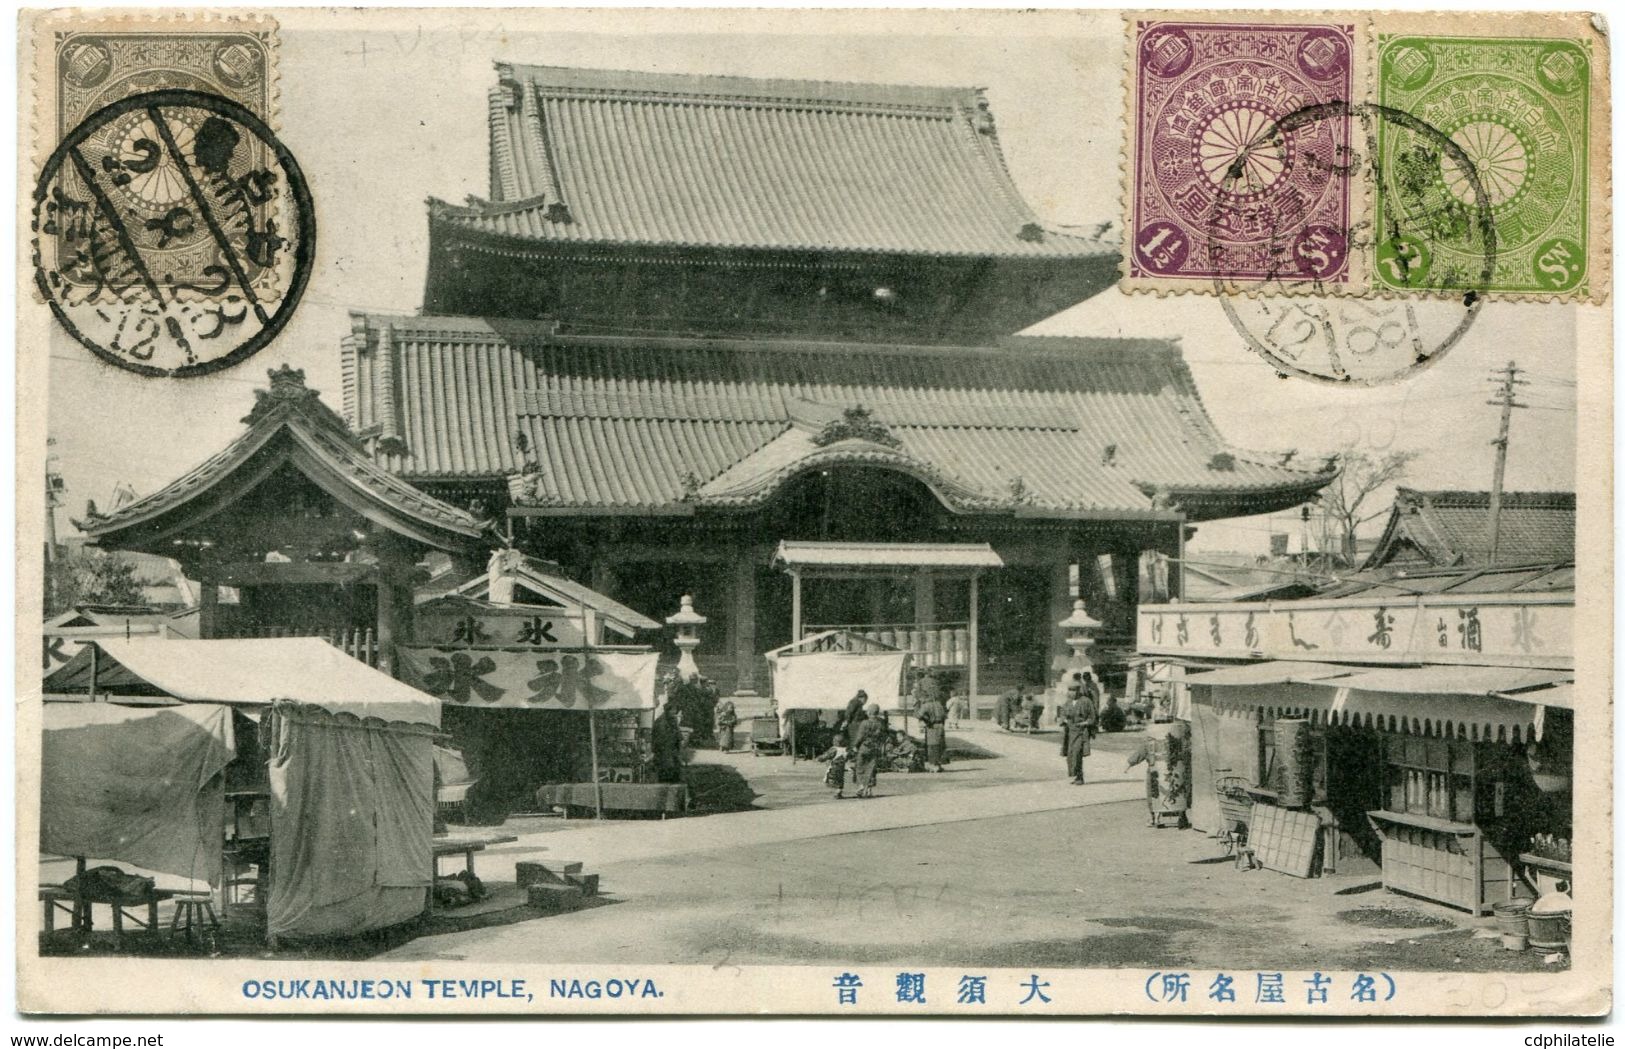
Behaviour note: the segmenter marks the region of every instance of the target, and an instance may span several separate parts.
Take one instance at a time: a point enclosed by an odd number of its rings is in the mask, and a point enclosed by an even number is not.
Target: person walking
[[[849,747],[855,747],[857,742],[859,727],[867,718],[865,707],[867,703],[867,695],[865,691],[860,690],[848,704],[843,719],[840,730],[845,737]]]
[[[1094,691],[1090,686],[1089,679],[1074,675],[1075,691],[1063,708],[1062,718],[1067,746],[1067,766],[1073,785],[1081,785],[1085,782],[1083,759],[1091,753],[1091,738],[1098,723],[1099,713]]]
[[[734,703],[730,700],[723,700],[718,704],[714,717],[714,727],[719,750],[725,753],[733,751],[735,743],[735,729],[739,720]]]
[[[668,701],[653,722],[650,738],[657,780],[661,784],[674,784],[682,782],[681,749],[681,733],[673,705]]]
[[[884,753],[887,737],[887,728],[878,704],[870,704],[866,709],[864,719],[856,723],[855,731],[850,734],[855,762],[854,780],[859,798],[872,798],[877,777],[878,765]]]
[[[1022,696],[1019,687],[1008,690],[1000,697],[996,710],[996,721],[999,726],[1007,731],[1011,729],[1013,720],[1017,711],[1021,709]]]
[[[962,728],[962,722],[968,720],[968,700],[964,694],[956,692],[950,698],[948,702],[949,728],[956,729]]]
[[[941,773],[946,760],[946,724],[948,716],[947,711],[940,698],[933,695],[922,703],[916,713],[921,722],[926,752],[926,763],[933,765],[935,772]]]

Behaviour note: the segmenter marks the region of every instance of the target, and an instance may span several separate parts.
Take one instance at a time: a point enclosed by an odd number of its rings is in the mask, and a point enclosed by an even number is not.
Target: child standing
[[[816,758],[820,761],[826,761],[830,764],[824,778],[825,787],[835,787],[835,799],[844,799],[845,772],[849,756],[849,748],[841,735],[837,734],[830,748]]]

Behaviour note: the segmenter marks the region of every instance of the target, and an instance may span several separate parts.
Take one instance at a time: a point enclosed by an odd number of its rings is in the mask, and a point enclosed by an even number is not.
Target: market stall
[[[807,740],[795,738],[816,727],[820,742],[859,690],[885,711],[904,711],[903,695],[912,655],[841,631],[828,631],[767,652],[774,698],[792,756],[809,756]]]
[[[40,846],[42,855],[67,857],[74,861],[74,874],[62,883],[40,885],[48,936],[60,911],[68,916],[77,935],[91,933],[93,904],[111,907],[114,934],[120,937],[125,920],[156,933],[158,903],[176,896],[175,888],[159,888],[151,877],[170,874],[194,887],[221,883],[220,830],[224,816],[224,771],[236,751],[232,715],[226,708],[213,706],[125,706],[102,703],[46,703],[43,709],[40,793]],[[122,880],[122,892],[106,877],[86,873],[102,865],[128,865],[142,873]],[[208,896],[201,887],[193,894]]]
[[[569,739],[562,718],[586,720],[586,747],[565,756],[563,781],[541,785],[540,791],[561,791],[562,795],[536,794],[542,804],[592,806],[597,812],[607,808],[671,810],[670,784],[650,783],[644,752],[645,725],[656,706],[657,653],[642,647],[591,647],[579,645],[574,647],[402,646],[398,651],[398,668],[402,678],[445,703],[449,717],[463,717],[458,711],[478,712],[481,719],[506,717],[529,722],[538,716],[561,719],[553,737]]]
[[[269,941],[355,934],[407,920],[423,911],[430,882],[433,815],[432,740],[440,719],[439,701],[351,658],[319,638],[208,640],[96,640],[46,680],[46,691],[98,698],[165,697],[188,706],[159,708],[149,716],[156,720],[196,705],[211,711],[233,708],[258,718],[268,753],[268,787],[262,800],[243,796],[235,802],[266,801],[270,816],[259,877]],[[226,817],[206,803],[196,822],[200,842],[213,841],[211,869],[218,866]],[[150,788],[139,775],[119,779],[116,792],[130,803],[99,805],[123,813]],[[232,844],[241,850],[255,844],[239,836]]]

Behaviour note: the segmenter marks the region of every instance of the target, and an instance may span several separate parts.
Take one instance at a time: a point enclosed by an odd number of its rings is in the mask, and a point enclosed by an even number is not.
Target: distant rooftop
[[[1482,491],[1439,490],[1426,491],[1401,487],[1397,490],[1394,505],[1384,533],[1364,565],[1366,569],[1406,566],[1480,566],[1489,564],[1490,493]],[[1573,562],[1575,554],[1575,493],[1556,491],[1504,492],[1496,562],[1502,566]]]

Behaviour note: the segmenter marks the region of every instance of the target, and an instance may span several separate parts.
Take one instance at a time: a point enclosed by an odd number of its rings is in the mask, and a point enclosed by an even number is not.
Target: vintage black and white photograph
[[[1584,16],[1246,12],[241,10],[23,15],[19,233],[18,1008],[27,1013],[724,1014],[983,1016],[1594,1016],[1612,1009],[1611,407],[1608,38]]]

